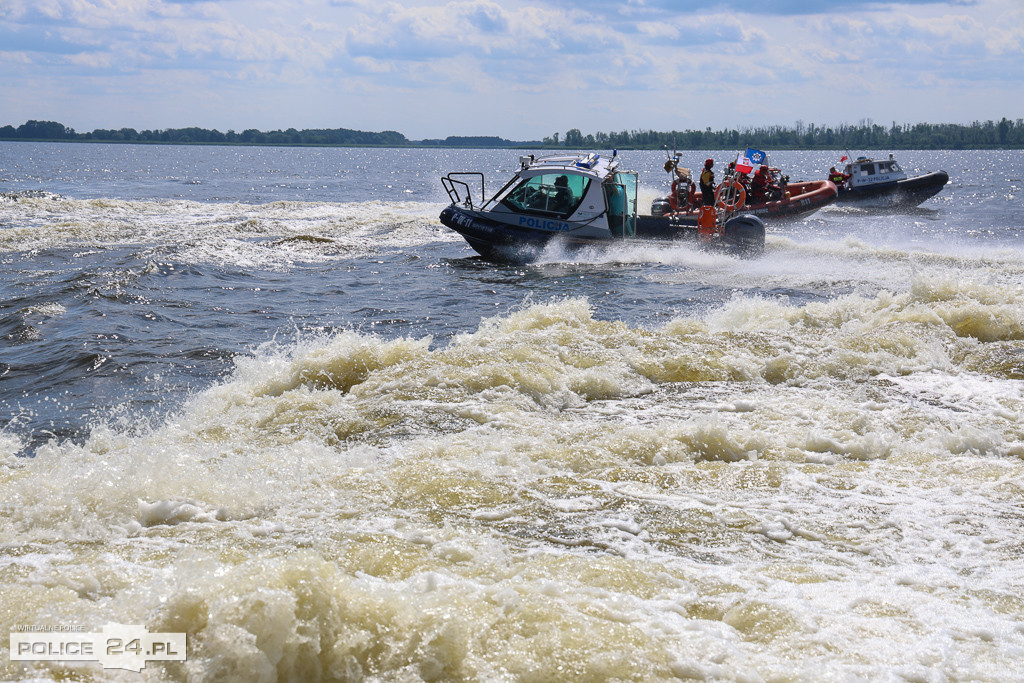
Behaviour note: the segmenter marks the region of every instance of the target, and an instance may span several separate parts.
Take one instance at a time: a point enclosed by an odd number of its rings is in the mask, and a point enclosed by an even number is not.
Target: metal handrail
[[[462,204],[470,209],[474,208],[472,197],[472,192],[468,182],[454,178],[452,176],[478,176],[480,181],[480,202],[482,203],[486,197],[485,190],[485,182],[483,173],[477,172],[453,172],[441,178],[442,184],[453,204]],[[458,188],[463,188],[465,192],[465,199],[462,196]]]

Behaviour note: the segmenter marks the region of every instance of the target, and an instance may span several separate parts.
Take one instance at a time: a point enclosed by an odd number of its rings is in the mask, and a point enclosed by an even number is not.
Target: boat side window
[[[590,179],[583,176],[554,173],[540,175],[526,180],[508,194],[501,203],[515,212],[549,215],[569,216],[577,209],[583,198],[590,183]]]

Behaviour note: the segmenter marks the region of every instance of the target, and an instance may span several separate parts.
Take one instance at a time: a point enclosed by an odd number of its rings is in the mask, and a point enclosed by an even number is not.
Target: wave
[[[280,269],[295,261],[315,262],[372,253],[381,249],[411,247],[437,239],[439,206],[413,202],[401,203],[373,201],[342,204],[321,202],[275,202],[261,205],[180,201],[134,201],[107,199],[76,200],[44,194],[30,194],[0,208],[0,252],[31,252],[68,248],[98,248],[151,245],[162,250],[177,244],[177,257],[188,263],[227,263]]]
[[[229,516],[246,517],[279,496],[265,481],[287,479],[281,494],[295,496],[297,481],[277,468],[291,469],[293,448],[337,459],[339,450],[365,466],[367,453],[401,450],[408,444],[427,451],[498,438],[474,456],[490,463],[510,443],[519,443],[531,468],[542,462],[576,471],[641,464],[791,458],[820,460],[822,453],[870,460],[928,444],[948,454],[949,435],[973,430],[986,434],[984,453],[1020,456],[1024,434],[1019,428],[1024,370],[1016,342],[1024,335],[1017,304],[983,303],[963,295],[937,297],[938,285],[921,282],[915,295],[843,296],[831,302],[796,307],[759,299],[738,299],[702,320],[682,316],[655,330],[633,329],[619,322],[595,319],[586,300],[572,299],[529,305],[517,312],[484,321],[476,332],[459,336],[444,348],[431,348],[431,338],[389,340],[354,332],[306,338],[292,345],[265,345],[255,355],[236,358],[233,377],[195,396],[187,408],[154,432],[133,436],[98,426],[84,444],[50,443],[15,468],[58,473],[28,505],[23,492],[18,510],[49,509],[54,495],[78,511],[63,523],[89,524],[107,516],[127,525],[135,516],[135,501],[182,498],[242,511]],[[946,378],[946,385],[970,387],[958,400],[936,401],[936,378]]]
[[[234,372],[158,425],[126,431],[100,425],[81,443],[51,442],[30,458],[16,457],[19,441],[0,433],[0,540],[8,551],[0,565],[0,611],[21,623],[145,623],[152,632],[185,632],[190,639],[188,662],[149,666],[176,680],[234,675],[249,678],[593,678],[766,677],[781,670],[807,677],[885,677],[896,672],[926,672],[936,640],[965,652],[957,670],[972,678],[998,678],[1017,658],[1018,483],[1024,475],[1024,369],[1018,364],[1024,292],[1008,283],[920,274],[907,292],[845,295],[806,304],[743,295],[704,315],[680,315],[651,330],[597,317],[586,298],[529,302],[439,346],[428,336],[387,339],[350,330],[271,343],[235,360]]]

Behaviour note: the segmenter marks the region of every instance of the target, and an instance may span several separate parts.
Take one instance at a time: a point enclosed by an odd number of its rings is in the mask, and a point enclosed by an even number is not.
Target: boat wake
[[[353,203],[302,202],[276,202],[260,205],[233,203],[205,203],[180,200],[138,201],[103,199],[70,199],[44,192],[27,192],[0,206],[0,225],[16,226],[0,230],[0,251],[33,253],[74,244],[82,248],[132,247],[151,250],[161,258],[174,258],[189,264],[212,263],[271,269],[287,268],[297,262],[315,262],[391,249],[413,248],[439,237],[423,226],[436,224],[437,205],[411,202],[401,203],[373,201]]]

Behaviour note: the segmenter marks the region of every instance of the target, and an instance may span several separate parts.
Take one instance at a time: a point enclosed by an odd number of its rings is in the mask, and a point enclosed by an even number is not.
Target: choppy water
[[[186,632],[190,643],[186,663],[152,663],[139,675],[90,663],[12,662],[0,638],[0,676],[7,679],[338,680],[1020,680],[1024,622],[1024,162],[1010,152],[900,152],[904,168],[949,171],[951,185],[917,211],[895,215],[832,207],[797,223],[769,226],[766,255],[754,261],[698,251],[691,245],[631,245],[600,254],[550,254],[531,266],[487,265],[436,220],[446,200],[437,177],[452,170],[484,170],[494,190],[514,169],[517,152],[0,144],[0,635],[26,625],[144,624],[153,632]],[[839,154],[783,151],[771,159],[797,179],[822,176]],[[664,189],[663,153],[626,152],[624,165],[639,170],[647,203]]]

